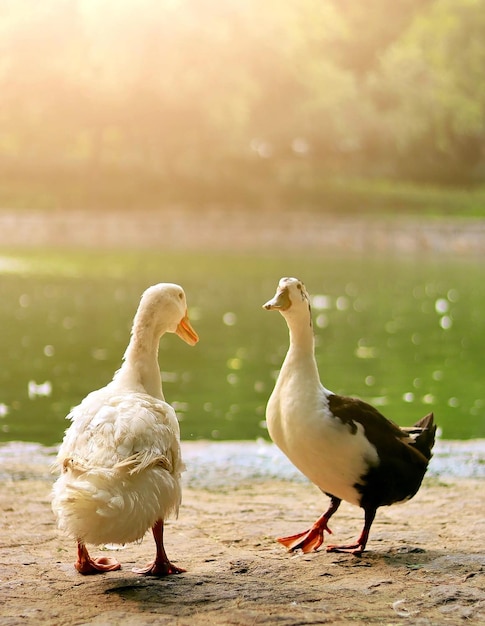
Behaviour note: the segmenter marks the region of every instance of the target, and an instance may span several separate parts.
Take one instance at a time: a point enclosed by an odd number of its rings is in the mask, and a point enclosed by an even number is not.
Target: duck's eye
[[[181,301],[183,299],[183,295],[180,291],[178,295],[178,296]]]
[[[300,291],[302,300],[304,300],[306,299],[306,295],[303,288],[303,284],[302,283],[298,283],[297,286],[298,290]]]

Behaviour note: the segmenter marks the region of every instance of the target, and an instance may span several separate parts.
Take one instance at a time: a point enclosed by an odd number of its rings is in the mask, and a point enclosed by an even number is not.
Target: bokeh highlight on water
[[[484,369],[485,331],[482,319],[485,297],[480,259],[410,258],[288,253],[261,255],[237,253],[71,252],[33,250],[29,252],[11,251],[0,257],[0,321],[3,332],[2,367],[0,371],[0,441],[33,441],[52,446],[62,438],[68,411],[90,391],[106,384],[120,364],[128,339],[132,318],[142,291],[150,284],[163,281],[179,282],[186,289],[191,319],[201,338],[196,348],[187,347],[174,336],[164,336],[159,349],[165,397],[177,409],[183,439],[242,440],[267,438],[263,412],[288,345],[287,328],[279,315],[261,310],[261,306],[272,294],[281,275],[295,275],[304,280],[312,296],[317,358],[323,384],[335,392],[362,397],[399,424],[410,425],[429,411],[434,411],[444,439],[463,439],[485,437]]]

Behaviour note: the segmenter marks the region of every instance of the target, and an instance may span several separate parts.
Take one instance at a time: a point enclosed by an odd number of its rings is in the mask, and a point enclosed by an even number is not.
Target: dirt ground
[[[312,485],[268,480],[209,490],[186,489],[179,519],[166,525],[166,546],[170,559],[188,572],[160,579],[135,575],[131,569],[151,561],[154,555],[154,545],[149,533],[142,543],[127,546],[115,554],[124,567],[119,572],[83,577],[74,570],[75,545],[57,531],[50,507],[50,480],[34,477],[7,481],[0,485],[1,544],[0,549],[0,625],[5,626],[37,624],[74,625],[131,625],[170,624],[176,626],[197,624],[236,625],[274,624],[284,626],[308,624],[406,624],[429,625],[485,623],[484,488],[482,479],[428,479],[412,502],[379,510],[366,552],[362,557],[324,552],[291,555],[273,538],[303,530],[321,514],[327,500]],[[345,503],[332,520],[333,542],[344,542],[356,537],[362,528],[362,511]],[[100,548],[92,548],[93,555],[99,554]]]

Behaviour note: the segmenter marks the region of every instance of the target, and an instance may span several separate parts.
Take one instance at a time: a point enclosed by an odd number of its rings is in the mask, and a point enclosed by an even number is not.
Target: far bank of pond
[[[318,252],[339,251],[351,253],[413,254],[485,255],[485,220],[479,219],[413,217],[341,216],[311,211],[240,211],[211,207],[202,208],[198,211],[173,207],[165,210],[132,212],[116,211],[16,211],[0,210],[0,245],[19,247],[71,247],[113,249],[149,248],[171,250],[270,251],[274,249],[280,253],[283,247],[295,248],[301,246],[303,252],[310,249]]]

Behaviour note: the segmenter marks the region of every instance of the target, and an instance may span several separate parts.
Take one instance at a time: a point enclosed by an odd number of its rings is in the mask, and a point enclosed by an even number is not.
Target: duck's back
[[[266,415],[269,434],[276,444],[305,476],[322,490],[359,506],[361,495],[355,485],[371,464],[377,464],[378,460],[375,448],[366,438],[361,425],[352,433],[347,424],[335,417],[329,406],[329,400],[332,394],[319,383],[310,388],[311,393],[306,394],[302,392],[308,382],[303,380],[297,387],[294,376],[287,380],[279,381],[269,401]]]
[[[53,489],[53,509],[59,520],[59,526],[75,538],[91,543],[126,543],[138,539],[159,519],[164,519],[173,513],[177,513],[181,498],[180,476],[183,469],[180,450],[178,423],[173,409],[167,403],[142,393],[113,393],[112,389],[104,388],[88,395],[81,404],[72,411],[69,417],[72,421],[59,451],[57,462],[62,472]]]
[[[287,396],[277,388],[268,405],[267,419],[270,436],[297,468],[324,492],[362,507],[371,501],[376,507],[406,500],[413,496],[418,490],[426,470],[434,441],[435,427],[432,422],[419,421],[413,429],[401,429],[373,407],[360,400],[334,394],[322,387],[319,394],[312,393],[312,402],[287,402]]]
[[[369,404],[358,399],[335,395],[329,397],[329,408],[338,420],[347,425],[350,433],[356,433],[358,428],[362,428],[366,439],[376,451],[378,461],[369,465],[366,471],[360,477],[355,486],[361,495],[360,506],[372,505],[376,507],[405,501],[415,495],[420,486],[430,460],[436,430],[432,414],[416,423],[414,427],[402,429]]]

